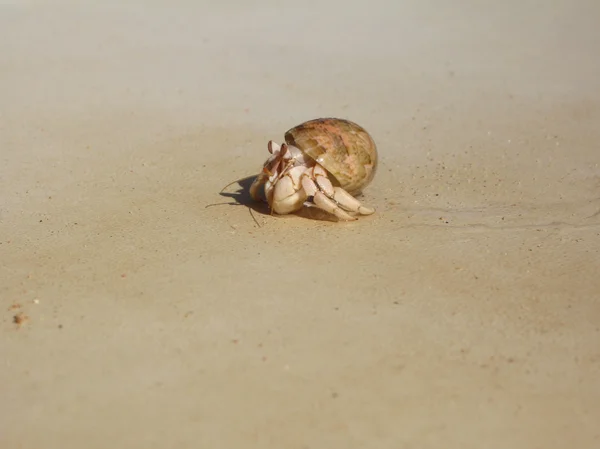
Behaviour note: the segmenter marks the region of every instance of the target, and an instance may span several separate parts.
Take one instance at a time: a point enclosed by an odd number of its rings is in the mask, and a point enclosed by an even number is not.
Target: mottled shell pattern
[[[332,177],[331,181],[353,195],[359,194],[373,179],[377,170],[378,158],[375,142],[366,130],[360,126],[348,120],[333,118],[320,118],[303,123],[285,132],[285,140],[288,145],[294,146],[323,166]]]

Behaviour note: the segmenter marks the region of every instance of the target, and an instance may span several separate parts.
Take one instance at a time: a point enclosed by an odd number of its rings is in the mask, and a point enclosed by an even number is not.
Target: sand
[[[600,448],[600,243],[600,4],[595,1],[456,1],[287,2],[223,2],[69,2],[3,2],[0,11],[0,448],[447,448]],[[267,156],[266,143],[302,121],[323,116],[346,117],[368,128],[378,145],[381,166],[362,199],[377,213],[348,224],[308,215],[271,216],[265,207],[248,202],[246,181],[219,192],[227,183],[256,174]]]

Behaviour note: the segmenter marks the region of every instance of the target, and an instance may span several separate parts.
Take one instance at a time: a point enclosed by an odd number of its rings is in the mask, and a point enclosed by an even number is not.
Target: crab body
[[[294,213],[304,207],[316,207],[335,215],[342,220],[356,220],[356,214],[363,215],[373,214],[374,210],[364,206],[355,198],[373,179],[377,168],[377,152],[375,143],[369,134],[360,126],[347,120],[332,118],[324,118],[305,122],[285,132],[285,143],[280,145],[272,141],[268,142],[268,150],[271,155],[264,164],[263,169],[250,188],[250,193],[253,199],[260,200],[262,192],[273,213],[282,214]]]

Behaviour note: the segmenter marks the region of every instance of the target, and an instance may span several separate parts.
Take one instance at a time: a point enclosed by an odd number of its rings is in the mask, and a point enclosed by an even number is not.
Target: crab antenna
[[[244,178],[239,178],[241,179],[235,180],[227,185],[221,189],[220,193],[221,193],[230,186],[238,182],[239,181],[240,181]]]
[[[230,186],[241,181],[255,177],[255,175],[250,175],[252,176],[249,176],[235,180],[223,187],[220,192],[221,193]]]

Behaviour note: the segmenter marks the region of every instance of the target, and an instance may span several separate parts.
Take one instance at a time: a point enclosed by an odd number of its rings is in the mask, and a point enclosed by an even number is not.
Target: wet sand
[[[129,2],[127,6],[98,6],[91,2],[0,6],[0,383],[0,446],[8,448],[433,448],[600,448],[600,188],[600,7],[594,1],[508,2],[485,7],[470,1],[448,2],[301,2],[284,8],[265,0],[204,6],[191,2]],[[348,224],[307,215],[278,217],[248,200],[246,181],[219,192],[229,182],[256,174],[267,156],[267,140],[282,141],[284,132],[302,121],[325,116],[349,118],[367,128],[378,144],[381,166],[362,199],[377,213]]]

